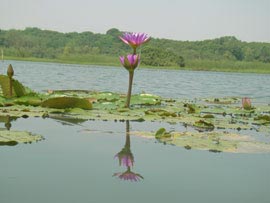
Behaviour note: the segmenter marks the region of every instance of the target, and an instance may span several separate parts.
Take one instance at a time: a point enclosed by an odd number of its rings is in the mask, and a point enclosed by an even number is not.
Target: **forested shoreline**
[[[152,38],[140,51],[143,58],[141,66],[151,67],[174,68],[193,70],[233,71],[238,72],[251,72],[270,73],[270,43],[260,42],[244,42],[232,36],[226,36],[215,39],[199,41],[179,41],[173,40]],[[129,51],[129,47],[126,46],[117,38],[123,33],[115,28],[110,29],[104,34],[89,32],[76,33],[78,32],[63,33],[35,28],[27,28],[23,30],[0,30],[0,50],[3,50],[4,58],[11,59],[41,61],[48,61],[66,63],[91,64],[104,65],[120,65],[118,56],[124,55]]]

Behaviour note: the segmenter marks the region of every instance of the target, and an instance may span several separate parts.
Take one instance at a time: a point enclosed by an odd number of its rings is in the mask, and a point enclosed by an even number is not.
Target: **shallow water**
[[[190,150],[160,143],[155,140],[131,136],[131,148],[135,161],[132,171],[141,175],[144,179],[138,182],[123,181],[112,175],[126,170],[114,156],[125,146],[126,132],[126,122],[87,121],[78,123],[49,119],[36,118],[20,119],[12,121],[12,130],[24,130],[43,135],[45,140],[37,143],[29,144],[20,144],[12,147],[8,146],[0,146],[0,153],[1,166],[0,175],[0,203],[40,203],[55,202],[59,203],[90,202],[112,202],[123,203],[152,202],[159,203],[163,202],[226,203],[230,202],[245,203],[268,203],[270,199],[269,189],[270,185],[270,154],[248,154],[214,153],[204,151]],[[225,73],[152,70],[139,69],[136,73],[134,93],[144,91],[168,97],[183,97],[187,98],[215,96],[249,96],[253,98],[259,98],[264,102],[269,102],[270,75],[261,75]],[[40,91],[50,89],[89,89],[125,92],[127,84],[127,72],[121,68],[66,65],[47,63],[12,62],[15,72],[15,77],[31,88]],[[130,131],[156,130],[162,126],[169,130],[183,130],[183,125],[171,125],[166,123],[138,122],[130,122]],[[0,128],[4,128],[4,123],[0,123]]]

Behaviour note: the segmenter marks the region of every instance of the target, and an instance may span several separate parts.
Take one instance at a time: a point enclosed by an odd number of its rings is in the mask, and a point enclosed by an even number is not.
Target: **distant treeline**
[[[97,34],[90,32],[85,32],[79,33],[75,32],[67,33],[62,33],[54,31],[44,30],[37,28],[27,28],[24,30],[0,30],[0,49],[4,49],[4,55],[23,58],[30,58],[59,59],[80,56],[97,56],[102,55],[110,58],[115,57],[118,61],[118,56],[127,53],[130,48],[121,42],[118,37],[123,33],[115,28],[110,29],[104,34]],[[232,36],[227,36],[211,40],[197,41],[179,41],[164,39],[158,39],[154,38],[140,50],[142,54],[142,64],[152,66],[178,66],[183,67],[193,61],[210,61],[245,62],[270,63],[270,43],[248,42],[241,41]]]

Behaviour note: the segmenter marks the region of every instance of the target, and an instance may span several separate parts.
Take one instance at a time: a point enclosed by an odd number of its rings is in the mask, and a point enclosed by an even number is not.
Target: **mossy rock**
[[[92,109],[92,104],[87,99],[71,97],[58,97],[54,98],[51,98],[41,103],[41,106],[44,107],[61,109],[72,108],[79,108],[83,109],[88,110]]]
[[[10,82],[9,77],[4,75],[0,75],[0,88],[1,86],[0,96],[2,96],[8,98],[10,97]],[[24,86],[18,81],[14,79],[12,79],[12,96],[15,97],[20,97],[26,95],[26,90]]]

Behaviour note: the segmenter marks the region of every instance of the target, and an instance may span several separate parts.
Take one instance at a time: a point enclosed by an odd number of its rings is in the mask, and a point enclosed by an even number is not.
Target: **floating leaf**
[[[216,127],[211,123],[203,120],[198,120],[200,121],[196,121],[194,124],[194,126],[199,128],[208,130],[212,130]]]
[[[259,142],[252,139],[251,137],[233,133],[215,131],[209,132],[175,132],[171,133],[171,140],[163,136],[166,132],[165,128],[160,128],[155,134],[150,132],[131,132],[131,134],[147,138],[152,138],[157,137],[158,132],[158,139],[163,142],[188,149],[207,150],[213,152],[221,152],[242,153],[270,153],[270,143]]]
[[[92,109],[92,105],[88,100],[79,98],[71,97],[58,97],[56,98],[51,98],[42,102],[41,106],[43,107],[54,108],[60,109],[71,108],[79,108],[88,110]]]
[[[10,131],[6,130],[2,131],[1,129],[0,134],[0,145],[15,145],[19,143],[30,143],[39,141],[43,139],[43,137],[39,135],[34,135],[28,132],[22,131]]]

